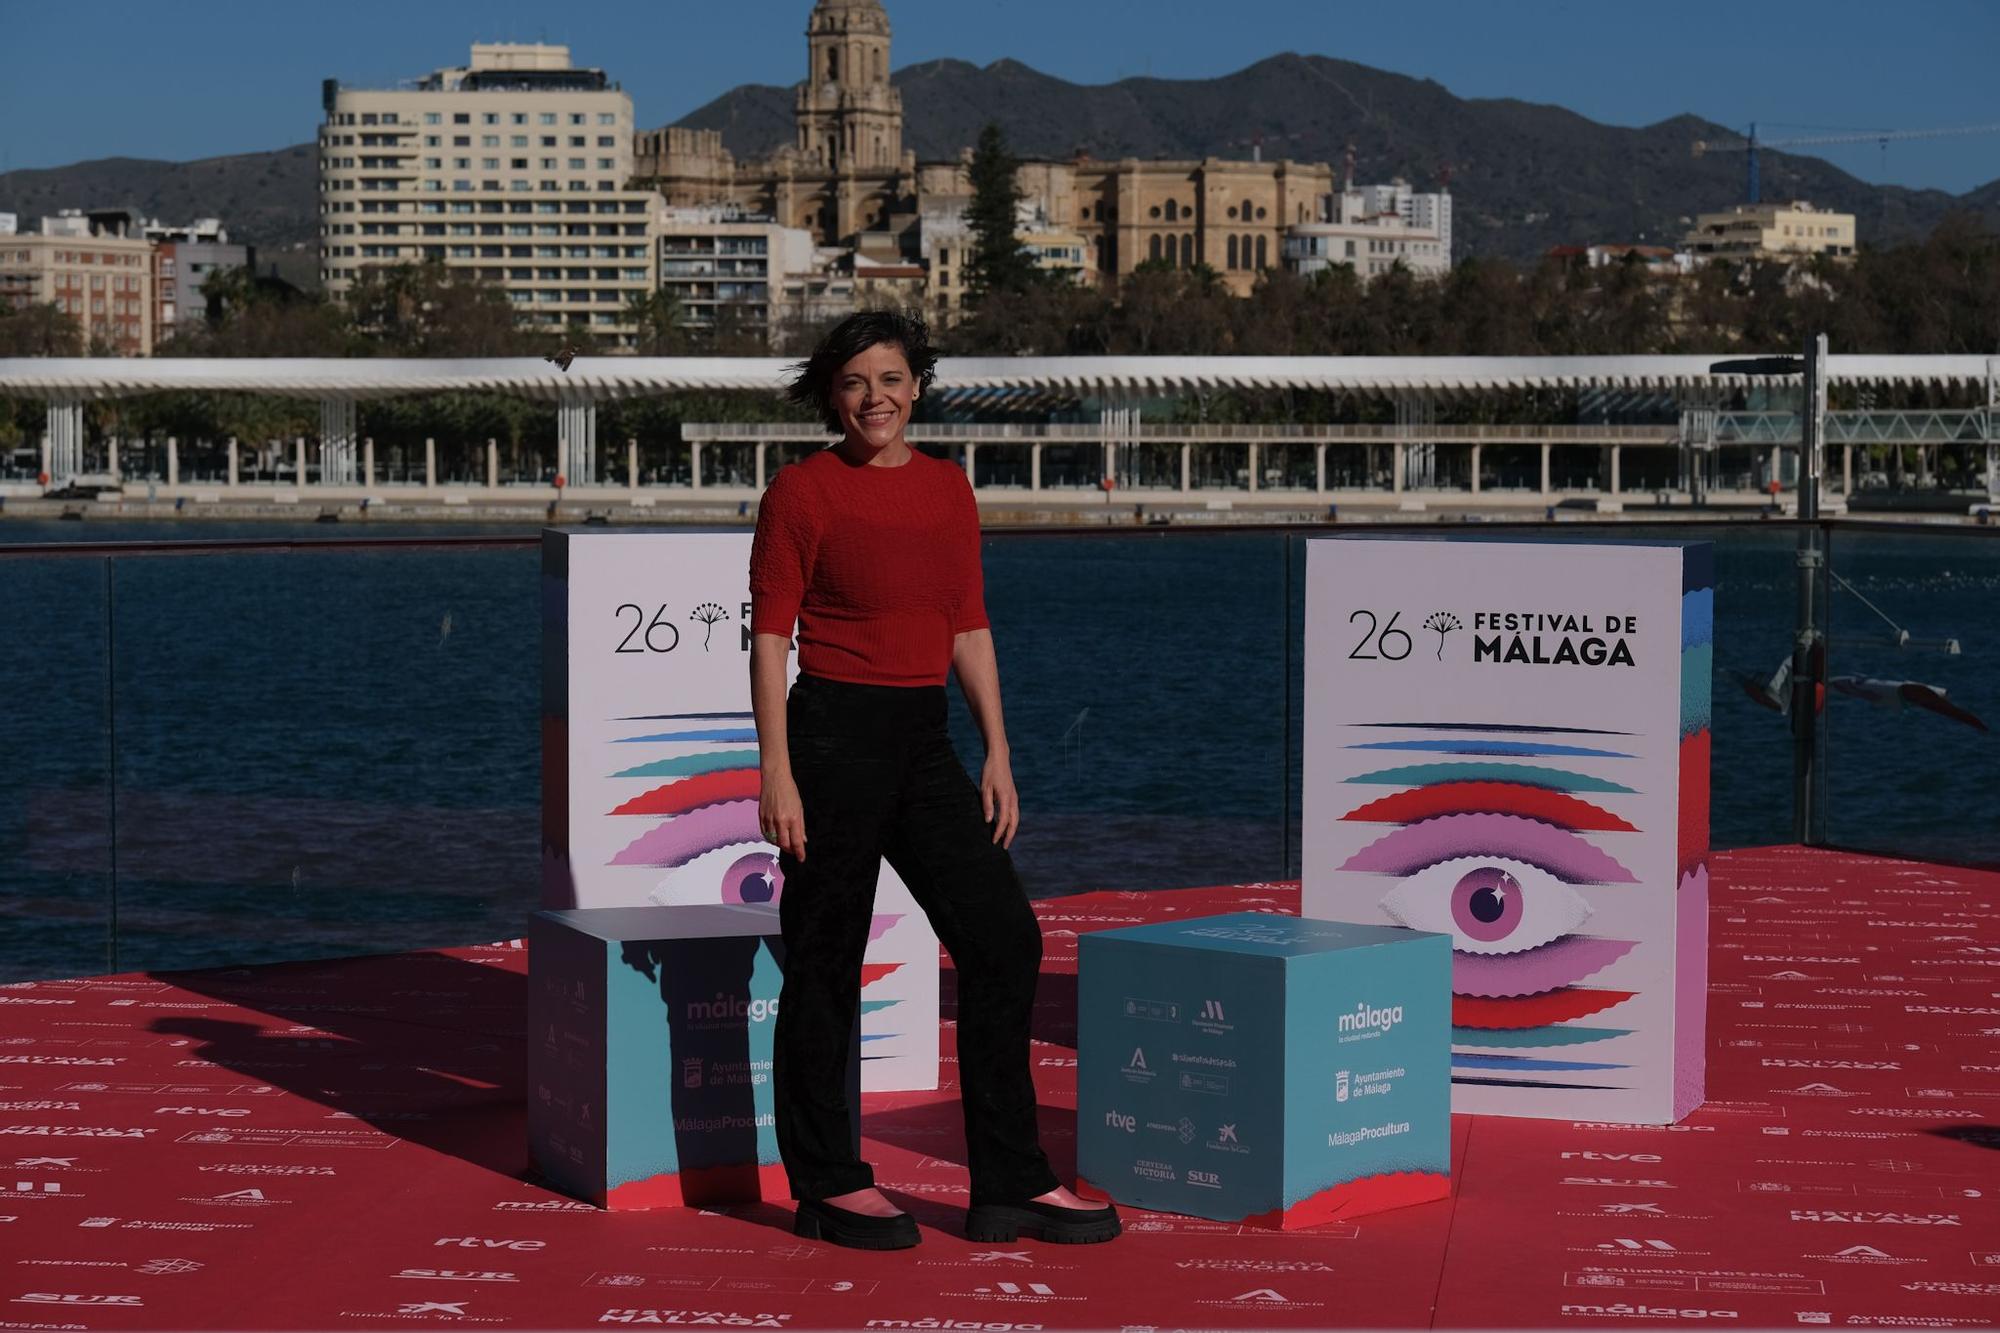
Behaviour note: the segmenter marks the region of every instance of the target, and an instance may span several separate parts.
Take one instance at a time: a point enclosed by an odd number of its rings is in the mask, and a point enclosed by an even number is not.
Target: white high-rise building
[[[525,323],[557,327],[583,325],[612,346],[631,342],[626,304],[656,285],[653,243],[659,198],[654,191],[626,189],[633,173],[633,116],[630,98],[600,70],[573,67],[567,45],[474,44],[467,66],[439,69],[412,85],[389,89],[346,88],[327,80],[320,138],[321,275],[329,293],[339,300],[367,267],[437,261],[499,284]]]
[[[1354,186],[1320,198],[1317,220],[1292,224],[1287,230],[1283,254],[1288,268],[1306,275],[1337,265],[1350,266],[1364,281],[1387,272],[1399,264],[1420,276],[1441,276],[1451,267],[1451,197],[1448,193],[1418,194],[1400,178],[1386,185]]]

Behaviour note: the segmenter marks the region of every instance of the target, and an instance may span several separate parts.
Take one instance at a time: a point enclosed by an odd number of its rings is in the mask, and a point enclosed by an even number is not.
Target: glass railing
[[[2000,532],[1990,529],[1855,524],[1836,527],[1831,545],[1831,641],[1828,655],[1823,804],[1825,840],[1836,845],[1931,860],[2000,868],[2000,624]]]
[[[213,542],[57,544],[76,524],[0,523],[0,689],[7,701],[0,790],[0,980],[436,947],[516,935],[539,897],[538,537],[442,524],[452,535],[330,540],[315,525],[199,527]],[[1360,525],[1324,528],[1210,527],[999,530],[984,542],[988,602],[997,626],[1023,822],[1013,852],[1034,895],[1276,879],[1298,874],[1306,542],[1398,530]],[[2000,683],[1985,656],[2000,616],[2000,535],[1985,529],[1834,524],[1817,531],[1835,573],[1814,840],[1920,858],[2000,864],[2000,814],[1992,797]],[[1716,543],[1718,585],[1713,713],[1713,843],[1722,847],[1793,841],[1793,735],[1763,687],[1792,650],[1799,524],[1739,521],[1683,525],[1606,523],[1407,529],[1458,540],[1706,540]],[[962,756],[976,769],[980,741],[955,693],[952,726]]]

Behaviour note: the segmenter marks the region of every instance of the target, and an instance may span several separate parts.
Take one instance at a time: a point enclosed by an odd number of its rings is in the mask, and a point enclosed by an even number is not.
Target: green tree
[[[0,307],[0,357],[71,357],[84,355],[84,340],[78,323],[53,303],[41,303],[14,309]]]
[[[259,280],[246,266],[212,272],[203,282],[202,293],[210,309],[204,318],[177,328],[171,337],[157,348],[155,355],[195,357],[338,357],[357,354],[356,339],[347,310],[318,295],[308,295],[286,284]]]
[[[587,352],[590,340],[587,330],[572,327],[559,334],[527,331],[518,326],[513,306],[499,284],[434,262],[365,269],[348,293],[346,302],[356,329],[389,355],[421,357],[505,357],[547,352],[561,342]]]
[[[963,269],[968,301],[975,304],[991,292],[1023,292],[1037,281],[1039,271],[1017,235],[1017,210],[1022,198],[1017,176],[1019,162],[1011,153],[999,125],[990,122],[982,129],[969,169],[974,194],[965,214],[973,236],[971,259]]]
[[[673,356],[686,354],[690,345],[689,331],[682,322],[680,305],[672,293],[660,288],[635,294],[628,300],[624,317],[635,329],[635,353],[642,356]]]

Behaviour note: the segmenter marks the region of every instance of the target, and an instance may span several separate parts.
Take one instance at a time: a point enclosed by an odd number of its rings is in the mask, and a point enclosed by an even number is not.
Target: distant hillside
[[[1692,155],[1693,142],[1732,134],[1724,127],[1687,115],[1636,130],[1602,125],[1559,107],[1508,100],[1461,100],[1439,84],[1326,57],[1283,54],[1219,78],[1196,80],[1131,78],[1107,85],[1075,85],[1007,59],[982,68],[951,59],[910,66],[894,74],[905,104],[906,142],[922,159],[953,156],[990,120],[1001,123],[1017,153],[1063,159],[1081,149],[1099,157],[1248,157],[1259,140],[1265,157],[1340,163],[1350,141],[1364,182],[1401,175],[1429,189],[1451,168],[1458,252],[1534,257],[1553,244],[1596,241],[1677,242],[1691,216],[1741,199],[1744,163],[1740,154]],[[1871,186],[1818,159],[1762,153],[1765,197],[1799,197],[1856,214],[1865,243],[1895,242],[1924,234],[1953,206],[1972,206],[2000,226],[2000,180],[1959,200],[1944,192]],[[721,130],[730,149],[744,157],[791,140],[792,89],[747,84],[690,113],[676,124]]]
[[[1249,157],[1258,142],[1265,157],[1339,163],[1351,141],[1360,179],[1371,182],[1401,175],[1428,189],[1450,168],[1458,255],[1493,254],[1528,260],[1555,244],[1600,241],[1675,243],[1693,214],[1726,206],[1742,197],[1741,154],[1691,155],[1693,141],[1727,136],[1730,130],[1690,115],[1635,129],[1601,125],[1560,107],[1503,99],[1461,99],[1436,83],[1324,57],[1283,54],[1222,77],[1198,80],[1132,78],[1106,85],[1071,84],[1007,59],[982,68],[951,59],[910,66],[894,74],[906,107],[906,144],[927,160],[956,156],[989,120],[1001,123],[1017,153],[1065,159],[1081,149],[1102,158]],[[216,215],[297,281],[311,278],[317,222],[312,143],[272,151],[177,163],[118,158],[0,174],[0,208],[31,220],[60,207],[133,205],[168,220]],[[1871,186],[1818,159],[1765,152],[1761,171],[1766,198],[1797,197],[1856,214],[1864,244],[1896,243],[1924,235],[1953,207],[1969,208],[2000,230],[2000,179],[1957,198],[1941,191]],[[792,139],[793,88],[743,84],[682,118],[677,125],[717,129],[739,157],[756,156]]]
[[[222,218],[233,240],[258,245],[261,267],[275,262],[295,282],[317,269],[308,252],[317,242],[316,144],[306,143],[267,152],[233,155],[179,163],[133,158],[104,158],[57,168],[19,170],[0,174],[0,212],[18,213],[25,228],[62,208],[131,207],[168,222],[189,222],[200,216]]]

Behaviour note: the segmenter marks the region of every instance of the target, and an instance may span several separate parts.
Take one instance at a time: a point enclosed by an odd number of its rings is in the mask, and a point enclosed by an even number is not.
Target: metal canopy
[[[161,392],[224,391],[319,399],[362,399],[450,392],[492,392],[539,399],[606,401],[694,390],[776,392],[794,363],[782,358],[677,358],[583,357],[565,373],[541,358],[454,359],[180,359],[56,358],[0,359],[0,397],[80,401]],[[1663,392],[1770,383],[1772,377],[1710,374],[1716,355],[1614,357],[1102,357],[946,358],[939,363],[937,389],[948,396],[980,390],[1018,389],[1120,397],[1240,388],[1310,390],[1388,396],[1418,391],[1447,397],[1531,388],[1596,388]],[[1973,355],[1848,355],[1830,357],[1829,378],[1833,384],[1981,386],[1989,380],[1989,358]]]

